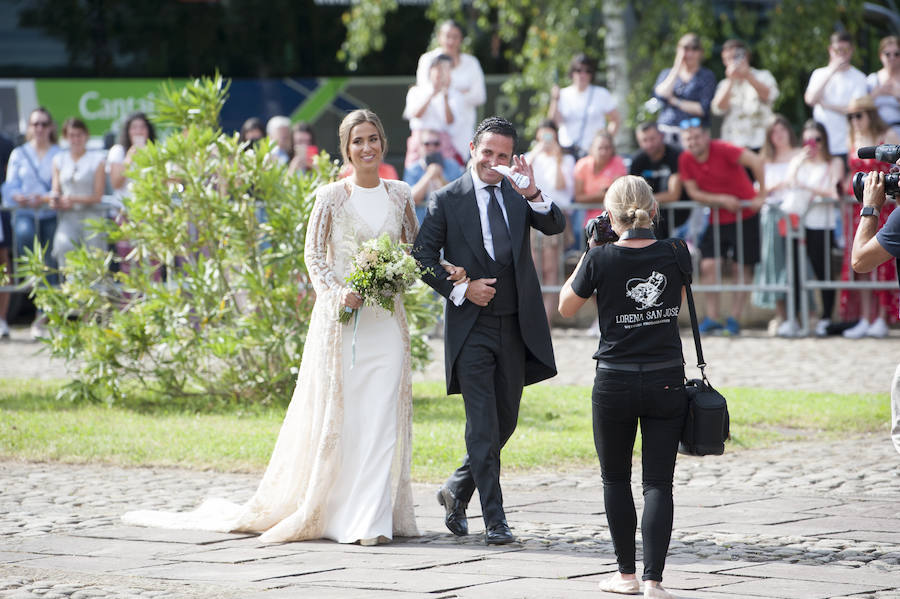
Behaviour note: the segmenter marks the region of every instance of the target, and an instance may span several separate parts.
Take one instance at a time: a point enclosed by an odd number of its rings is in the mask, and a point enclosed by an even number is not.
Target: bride
[[[410,479],[412,407],[409,336],[401,297],[396,297],[394,314],[379,307],[362,306],[361,298],[344,283],[361,243],[386,233],[395,241],[413,242],[418,228],[409,185],[379,178],[378,171],[388,144],[378,115],[368,110],[356,110],[344,118],[338,130],[344,162],[354,166],[352,177],[319,187],[309,222],[305,246],[306,263],[316,296],[296,387],[268,467],[254,496],[242,506],[220,499],[207,499],[196,511],[183,513],[129,512],[122,517],[126,523],[171,528],[187,528],[222,531],[261,532],[264,543],[326,538],[343,543],[370,545],[391,540],[395,536],[417,536]],[[344,325],[338,321],[339,311],[346,308],[359,310],[353,361],[354,322]],[[465,278],[464,271],[451,278]]]

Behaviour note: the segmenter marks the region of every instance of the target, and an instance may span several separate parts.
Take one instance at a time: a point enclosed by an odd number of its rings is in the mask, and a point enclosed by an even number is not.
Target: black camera
[[[604,211],[602,214],[587,221],[584,228],[587,250],[591,247],[591,240],[593,240],[595,246],[617,241],[619,238],[612,228],[608,213]]]
[[[886,173],[884,179],[885,193],[892,197],[896,197],[900,192],[900,173],[896,172]],[[852,182],[852,186],[855,198],[859,202],[863,202],[864,185],[868,176],[875,173],[856,172],[853,177]]]
[[[876,146],[859,147],[857,154],[860,159],[869,159],[873,158],[880,161],[892,163],[896,163],[900,156],[900,145],[884,144]]]

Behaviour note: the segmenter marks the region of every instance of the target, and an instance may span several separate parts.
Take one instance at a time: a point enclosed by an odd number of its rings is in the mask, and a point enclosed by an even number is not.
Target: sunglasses
[[[47,121],[34,121],[36,122],[31,122],[30,125],[34,127],[49,127],[51,122]]]
[[[703,124],[699,117],[692,117],[694,118],[685,119],[681,121],[679,125],[680,129],[687,129],[695,127],[699,127]]]
[[[866,112],[857,112],[853,113],[849,113],[847,116],[848,120],[854,120],[861,119],[865,113]]]
[[[440,145],[440,141],[425,141],[424,140],[423,145],[427,147],[432,146],[438,146]]]
[[[822,138],[820,137],[816,137],[812,138],[804,139],[803,144],[805,146],[817,146],[820,142],[821,144]]]

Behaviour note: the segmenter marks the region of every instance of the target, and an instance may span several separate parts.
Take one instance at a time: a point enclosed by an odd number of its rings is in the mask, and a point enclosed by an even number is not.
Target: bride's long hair
[[[339,127],[339,137],[342,157],[345,165],[351,165],[352,163],[349,158],[350,135],[353,128],[362,123],[368,122],[375,126],[381,140],[382,152],[382,161],[387,152],[388,142],[383,126],[379,117],[373,111],[366,109],[358,109],[348,114],[342,121]]]

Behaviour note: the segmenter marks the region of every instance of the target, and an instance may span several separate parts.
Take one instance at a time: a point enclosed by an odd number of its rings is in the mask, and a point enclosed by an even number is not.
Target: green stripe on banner
[[[294,112],[290,117],[292,122],[314,122],[325,109],[330,105],[346,86],[348,78],[344,77],[337,77],[333,78],[323,78],[320,85]]]

